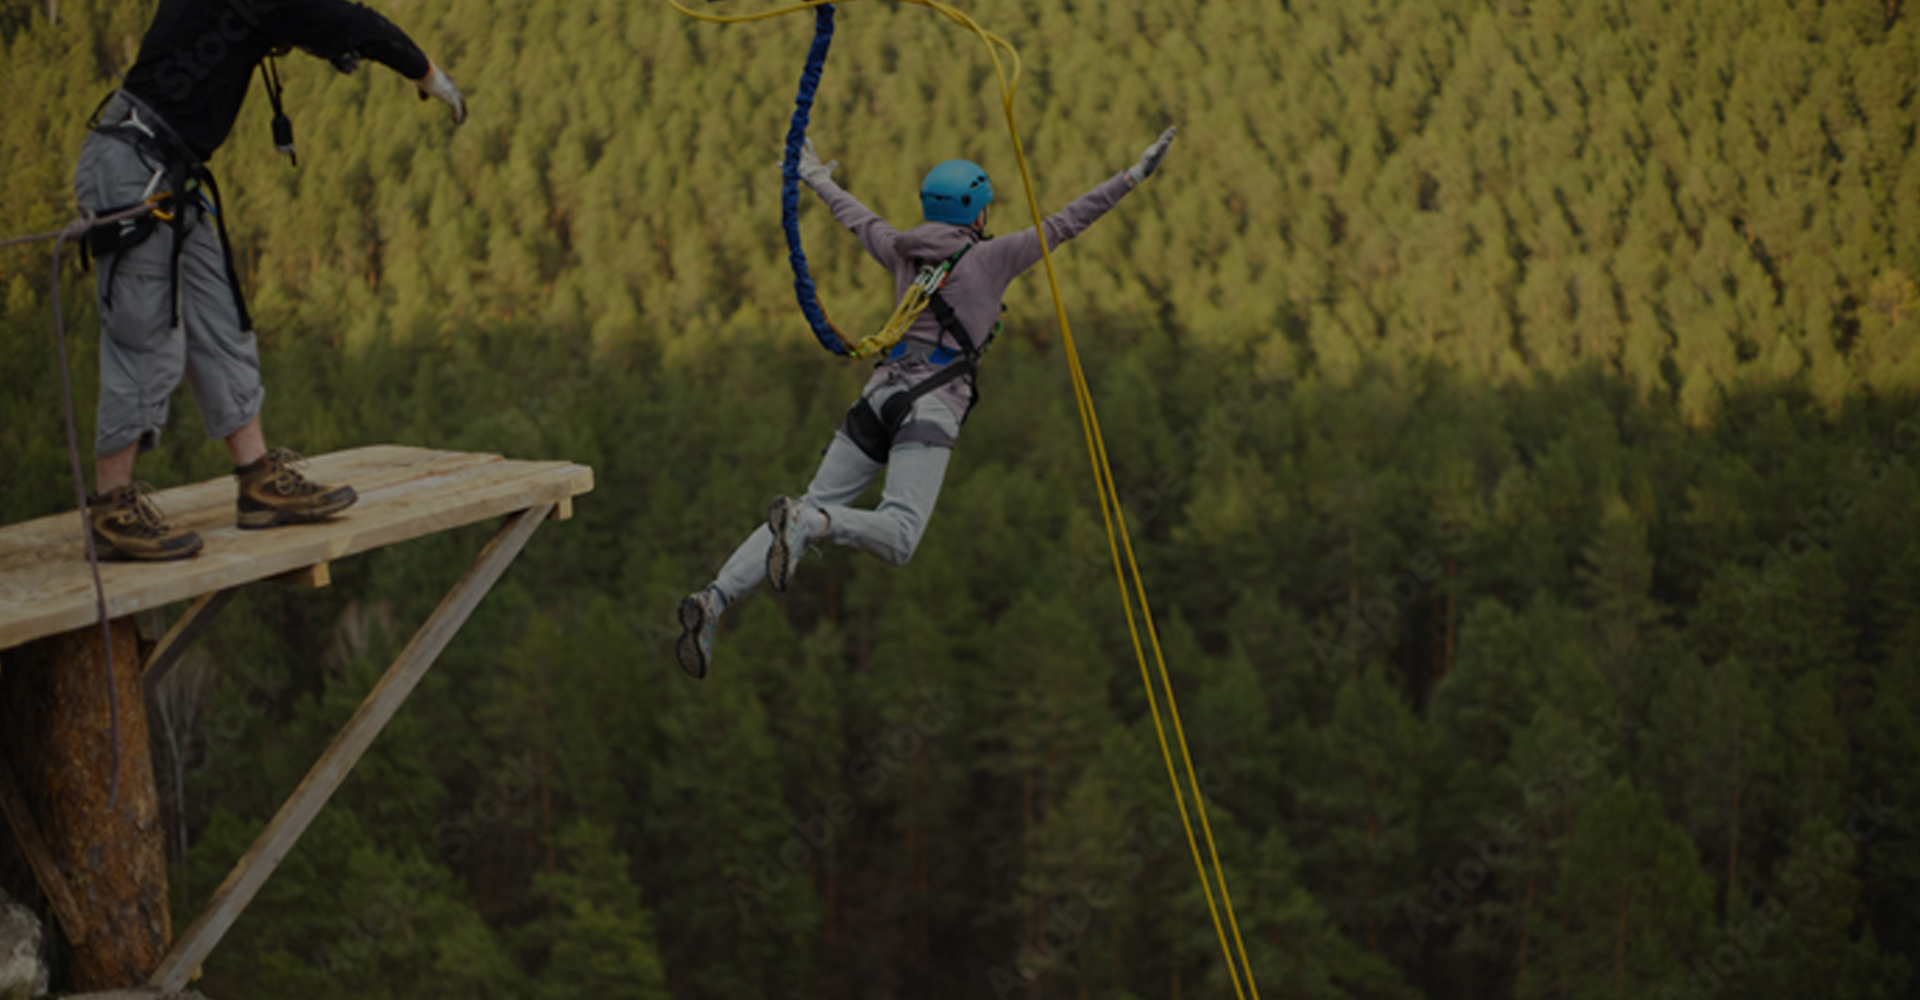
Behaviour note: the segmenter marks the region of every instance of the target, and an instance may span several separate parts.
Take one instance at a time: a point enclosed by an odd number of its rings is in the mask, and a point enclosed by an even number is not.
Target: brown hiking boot
[[[357,501],[357,494],[351,486],[330,487],[308,481],[293,465],[304,460],[300,455],[285,449],[275,449],[249,466],[235,468],[234,473],[239,485],[237,526],[243,529],[257,529],[322,520],[348,508]]]
[[[102,560],[166,561],[189,558],[202,549],[202,539],[194,532],[175,528],[167,524],[159,509],[149,497],[150,488],[144,484],[132,484],[87,498],[88,515],[97,552]]]

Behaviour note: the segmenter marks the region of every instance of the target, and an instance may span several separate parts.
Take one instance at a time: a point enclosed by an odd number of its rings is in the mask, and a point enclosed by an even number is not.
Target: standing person
[[[260,414],[264,397],[255,337],[233,265],[218,190],[206,163],[229,136],[258,66],[275,109],[274,142],[291,154],[291,130],[280,108],[277,68],[265,59],[297,46],[349,73],[363,57],[386,65],[413,82],[422,96],[448,103],[456,125],[466,118],[464,98],[451,79],[386,17],[348,0],[161,0],[132,69],[91,121],[73,181],[80,206],[100,216],[153,200],[161,210],[147,217],[93,230],[87,244],[95,257],[102,328],[96,450],[96,494],[88,498],[91,529],[109,558],[156,560],[187,558],[202,548],[198,534],[171,526],[131,478],[137,454],[154,447],[167,420],[169,397],[185,374],[211,437],[224,439],[236,467],[238,527],[252,529],[328,518],[356,502],[355,490],[312,483],[293,467],[297,454],[266,448]]]
[[[712,583],[684,598],[677,609],[682,632],[675,649],[681,666],[694,677],[704,677],[711,662],[716,624],[724,609],[767,577],[776,591],[785,590],[810,543],[822,541],[863,549],[898,567],[910,559],[933,511],[956,438],[977,394],[973,385],[980,356],[997,331],[1005,291],[1012,280],[1042,259],[1039,237],[1033,228],[997,240],[985,234],[993,188],[984,169],[964,159],[940,163],[925,176],[920,193],[925,223],[901,233],[830,179],[838,161],[822,165],[808,140],[801,153],[799,174],[879,263],[895,273],[897,298],[933,269],[945,276],[928,303],[879,365],[834,436],[805,495],[776,497],[767,519],[733,553]],[[1136,164],[1084,194],[1044,223],[1049,250],[1079,234],[1155,171],[1176,132],[1170,127],[1143,152]],[[887,473],[881,503],[872,511],[848,506],[885,468]]]

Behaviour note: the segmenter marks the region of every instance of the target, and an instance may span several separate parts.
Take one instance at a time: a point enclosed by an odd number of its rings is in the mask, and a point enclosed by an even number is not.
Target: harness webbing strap
[[[254,327],[237,272],[230,240],[225,221],[224,203],[217,184],[211,172],[202,168],[199,179],[206,191],[210,193],[210,201],[215,220],[229,286],[231,290],[242,330],[252,331]]]
[[[973,405],[977,405],[981,397],[978,375],[979,360],[985,348],[975,346],[945,297],[936,289],[929,297],[929,305],[941,327],[943,335],[953,337],[964,356],[960,359],[949,363],[941,373],[929,379],[928,383],[939,380],[942,385],[963,374],[973,375],[973,395],[969,405],[969,413]]]
[[[971,377],[973,392],[966,412],[960,416],[963,423],[979,400],[978,371],[982,349],[975,346],[949,304],[937,288],[927,295],[927,306],[933,310],[945,336],[951,336],[958,344],[960,357],[950,360],[936,373],[887,399],[876,417],[863,395],[849,410],[846,429],[849,437],[871,459],[884,465],[902,427],[920,399],[963,377]],[[950,261],[966,253],[964,249]]]
[[[164,121],[135,123],[131,120],[107,125],[97,123],[98,108],[88,126],[101,135],[131,144],[159,161],[168,189],[144,203],[157,205],[152,217],[165,221],[175,234],[171,255],[171,316],[174,327],[180,326],[179,263],[187,232],[186,214],[194,198],[201,197],[214,217],[228,283],[242,330],[254,329],[238,276],[225,219],[225,207],[218,185],[210,169],[194,157]],[[133,230],[94,229],[82,246],[95,257],[113,253],[107,283],[109,299],[121,253],[149,237],[156,226],[144,215],[139,217]],[[108,208],[109,215],[135,206]]]

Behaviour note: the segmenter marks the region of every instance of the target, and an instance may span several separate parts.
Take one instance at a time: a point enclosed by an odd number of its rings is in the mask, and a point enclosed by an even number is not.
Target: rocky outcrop
[[[0,891],[0,1000],[31,1000],[45,995],[48,984],[48,970],[42,956],[43,934],[40,923],[31,911]]]

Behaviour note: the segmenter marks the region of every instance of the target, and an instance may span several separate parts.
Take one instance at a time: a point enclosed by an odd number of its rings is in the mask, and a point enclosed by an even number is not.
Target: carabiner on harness
[[[172,191],[166,191],[151,195],[144,199],[143,203],[155,206],[150,213],[153,218],[157,220],[170,223],[176,220],[173,212],[159,206],[172,200],[174,196]]]
[[[880,331],[861,340],[849,350],[849,356],[856,359],[864,359],[889,350],[897,344],[914,321],[928,306],[931,296],[942,287],[960,255],[957,254],[938,263],[922,267],[915,279],[909,286],[893,313]]]

